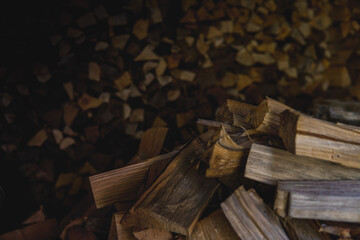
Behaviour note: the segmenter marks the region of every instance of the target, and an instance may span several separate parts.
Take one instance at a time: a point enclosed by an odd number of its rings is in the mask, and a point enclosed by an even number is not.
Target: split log
[[[319,232],[319,225],[316,221],[304,219],[299,219],[287,218],[284,222],[283,220],[283,225],[290,239],[299,240],[331,240],[332,238],[328,235],[324,233]]]
[[[245,177],[267,184],[274,185],[281,180],[329,180],[352,179],[360,179],[360,170],[347,167],[318,159],[302,156],[294,155],[284,150],[265,146],[257,144],[253,144],[250,151],[245,170]]]
[[[133,235],[132,230],[130,227],[124,226],[124,225],[120,223],[124,216],[124,214],[118,213],[114,213],[112,217],[112,219],[109,233],[108,240],[137,240],[137,238]]]
[[[221,208],[235,231],[241,239],[289,239],[283,229],[277,217],[268,206],[264,204],[263,200],[259,197],[253,189],[246,191],[242,185],[227,199],[221,204]]]
[[[89,178],[95,202],[97,208],[103,207],[121,200],[124,201],[137,199],[138,190],[144,182],[145,180],[150,166],[157,163],[171,158],[180,151],[176,150],[175,151],[152,158],[140,163],[131,165],[103,173],[92,176]]]
[[[165,170],[144,194],[140,198],[132,208],[130,212],[136,215],[137,223],[143,226],[166,230],[189,236],[192,232],[197,222],[218,186],[217,181],[207,179],[196,171],[195,166],[200,155],[204,150],[200,143],[195,139],[175,157]]]
[[[271,134],[278,135],[279,128],[280,122],[280,113],[286,110],[295,111],[295,110],[275,100],[267,98],[248,115],[247,119],[256,130],[259,131]]]
[[[288,215],[294,218],[317,219],[324,220],[350,222],[360,222],[360,189],[360,182],[356,180],[338,180],[336,181],[281,181],[278,185],[278,190],[286,192],[289,192],[289,200]]]
[[[285,111],[281,114],[281,120],[280,135],[287,150],[294,154],[299,155],[317,158],[355,168],[360,168],[360,160],[359,156],[360,152],[360,132],[355,131],[337,126],[336,124],[313,118],[293,112]]]
[[[239,238],[222,211],[219,209],[212,213],[208,216],[199,222],[193,232],[189,239],[192,240],[239,240]]]

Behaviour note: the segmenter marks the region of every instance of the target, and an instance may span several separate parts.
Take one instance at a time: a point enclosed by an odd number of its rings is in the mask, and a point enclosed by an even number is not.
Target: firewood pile
[[[327,239],[327,233],[343,239],[357,238],[358,230],[355,207],[356,183],[341,180],[358,180],[357,137],[359,130],[349,125],[360,125],[359,103],[354,100],[360,100],[359,58],[360,2],[353,0],[292,0],[175,0],[136,0],[105,3],[99,1],[73,0],[49,7],[49,12],[56,11],[55,15],[29,23],[27,18],[20,19],[22,34],[15,34],[16,28],[9,27],[4,33],[0,59],[0,105],[1,109],[0,134],[0,239],[49,239],[59,237],[63,239],[114,239],[118,236],[131,239],[227,239],[255,239],[259,236],[278,239],[301,239],[301,232],[309,232],[310,239]],[[307,200],[318,203],[349,201],[349,209],[340,208],[341,214],[330,211],[327,215],[319,205],[305,212],[307,192],[318,193],[320,188],[327,188],[331,196],[322,191],[320,197]],[[320,119],[344,123],[335,125],[308,117],[304,113]],[[246,226],[234,225],[238,218],[248,219]],[[244,212],[232,212],[241,205]],[[252,228],[261,224],[265,229]],[[254,210],[254,216],[245,215]],[[26,28],[32,24],[36,29]]]
[[[211,126],[209,130],[175,151],[154,157],[118,169],[92,176],[90,181],[96,205],[99,209],[113,203],[117,211],[113,215],[109,239],[279,239],[332,239],[333,235],[340,239],[359,239],[358,225],[360,214],[359,208],[360,196],[359,192],[360,180],[359,146],[360,128],[351,125],[337,124],[307,116],[275,100],[268,98],[256,107],[242,102],[228,100],[218,121],[199,120],[203,124]],[[152,149],[158,148],[157,134],[152,139],[157,139],[146,147]],[[160,129],[151,129],[147,134],[164,131]]]

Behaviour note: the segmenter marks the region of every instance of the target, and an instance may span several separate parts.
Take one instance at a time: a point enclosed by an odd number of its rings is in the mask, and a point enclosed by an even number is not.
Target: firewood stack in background
[[[0,195],[0,239],[115,239],[120,234],[125,239],[257,239],[260,235],[272,239],[307,239],[301,234],[308,233],[308,239],[355,239],[359,233],[358,195],[359,163],[359,129],[353,125],[360,125],[359,102],[360,96],[359,59],[360,2],[353,0],[315,1],[229,0],[181,1],[145,0],[120,1],[116,3],[81,0],[71,0],[58,3],[44,3],[45,11],[34,3],[11,8],[2,15],[2,38],[0,62],[0,105],[1,109],[0,132],[0,185],[4,191]],[[14,9],[19,12],[16,18],[11,15]],[[242,226],[238,219],[246,219]]]

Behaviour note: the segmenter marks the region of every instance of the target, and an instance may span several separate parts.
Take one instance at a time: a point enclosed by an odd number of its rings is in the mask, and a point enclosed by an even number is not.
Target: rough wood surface
[[[130,227],[127,227],[122,224],[121,225],[121,221],[124,216],[124,214],[120,213],[114,213],[113,215],[109,233],[108,240],[136,240],[135,236],[133,235],[132,230]]]
[[[171,158],[176,155],[179,151],[178,150],[165,154],[149,159],[147,161],[131,165],[103,173],[92,176],[89,178],[95,202],[97,208],[103,207],[121,200],[126,201],[136,199],[137,193],[140,186],[145,182],[149,168],[152,165]]]
[[[195,228],[194,231],[188,240],[240,240],[236,233],[225,216],[223,212],[219,209],[212,213],[208,216],[199,222],[198,223]]]
[[[360,168],[360,160],[359,156],[360,152],[360,132],[340,127],[333,123],[317,119],[304,115],[288,111],[284,111],[281,115],[281,122],[280,135],[287,150],[297,155],[307,156],[317,158],[355,168]]]
[[[204,150],[203,146],[195,139],[175,157],[165,170],[146,192],[140,198],[136,203],[131,210],[136,216],[139,223],[143,226],[166,230],[189,236],[193,230],[201,214],[204,210],[218,186],[217,181],[207,179],[199,173],[195,169],[199,156]]]
[[[247,119],[251,124],[257,131],[265,132],[271,134],[278,135],[279,128],[280,124],[280,113],[286,110],[295,111],[291,108],[273,99],[267,98],[248,115]]]
[[[287,218],[287,219],[283,221],[283,224],[286,231],[290,239],[297,240],[330,240],[332,239],[328,234],[319,232],[319,226],[318,222],[312,220]]]
[[[265,146],[257,144],[253,144],[250,151],[245,170],[245,177],[267,184],[276,185],[277,181],[284,180],[329,180],[352,179],[360,179],[360,170],[347,167],[318,159],[294,155],[284,150]]]
[[[318,219],[324,220],[350,222],[360,222],[360,181],[354,180],[338,180],[336,181],[283,181],[279,182],[278,187],[279,190],[289,192],[289,205],[288,216],[295,218]]]
[[[283,229],[279,221],[276,216],[268,206],[263,203],[263,201],[252,188],[247,192],[242,185],[225,201],[221,205],[222,210],[237,234],[242,239],[289,239]]]

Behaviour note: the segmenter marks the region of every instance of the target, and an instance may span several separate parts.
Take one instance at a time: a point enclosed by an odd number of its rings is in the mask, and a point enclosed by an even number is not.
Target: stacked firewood
[[[5,44],[0,45],[10,56],[2,55],[0,59],[0,97],[1,118],[0,123],[0,158],[0,180],[6,196],[2,215],[12,215],[15,210],[23,214],[17,218],[0,217],[3,233],[14,230],[12,237],[20,231],[28,237],[28,232],[36,234],[49,224],[43,238],[61,235],[63,239],[75,239],[84,232],[93,238],[106,236],[106,211],[98,215],[92,212],[92,206],[87,194],[91,191],[87,176],[122,167],[147,178],[145,186],[142,178],[120,187],[134,192],[119,193],[118,187],[113,191],[119,194],[104,200],[104,206],[118,201],[126,195],[131,205],[145,189],[149,188],[179,150],[168,151],[206,132],[206,126],[221,129],[211,141],[211,148],[205,147],[198,168],[209,178],[218,178],[231,189],[236,190],[240,181],[228,177],[244,167],[252,143],[284,148],[276,126],[269,120],[270,127],[260,125],[261,116],[246,104],[228,103],[238,111],[234,116],[224,109],[218,109],[229,97],[258,106],[268,96],[305,112],[316,98],[321,98],[312,109],[316,117],[338,121],[346,116],[345,122],[359,125],[358,103],[352,101],[360,99],[359,58],[360,3],[355,0],[298,0],[294,1],[276,0],[182,0],[176,1],[154,0],[135,0],[110,3],[83,0],[61,1],[58,22],[41,24],[50,28],[39,32],[50,35],[40,41],[32,38],[31,29],[26,29]],[[284,146],[297,155],[313,152],[310,145],[298,148],[289,138]],[[347,148],[340,155],[330,154],[325,147],[314,157],[335,160],[351,153]],[[290,115],[295,111],[289,108],[288,118],[303,122],[303,114],[299,118]],[[217,191],[215,195],[218,203],[228,192]],[[15,189],[21,189],[15,195],[12,184],[19,179],[23,180]],[[27,217],[40,215],[39,220],[27,222]],[[350,155],[346,165],[352,168],[355,163]],[[31,199],[31,208],[22,203],[21,199]],[[320,100],[328,97],[349,102]],[[267,188],[263,187],[259,194],[264,198]],[[217,155],[225,159],[225,163],[215,160]],[[217,219],[222,213],[218,211],[211,216]],[[208,137],[204,137],[200,145],[206,145]],[[226,157],[221,155],[224,150],[231,150]],[[28,50],[30,56],[22,56],[23,50]],[[158,158],[157,155],[165,152],[169,154]],[[217,110],[216,122],[202,119],[214,119]],[[309,135],[298,137],[309,140]],[[16,59],[11,66],[9,59]],[[238,158],[246,159],[239,164]],[[4,34],[4,39],[13,34]],[[255,125],[258,130],[250,131]],[[345,139],[346,144],[353,144]]]
[[[100,208],[114,203],[117,211],[113,216],[109,239],[174,239],[222,239],[332,239],[329,233],[343,239],[357,239],[359,226],[350,223],[358,223],[360,218],[359,204],[360,168],[360,129],[351,125],[337,124],[313,118],[297,111],[275,100],[268,98],[256,106],[230,100],[223,107],[219,121],[199,120],[211,129],[175,151],[143,160],[138,159],[126,167],[89,177],[96,205]],[[159,149],[160,145],[151,143],[146,148],[154,149],[153,145]],[[152,133],[163,129],[151,129]]]

